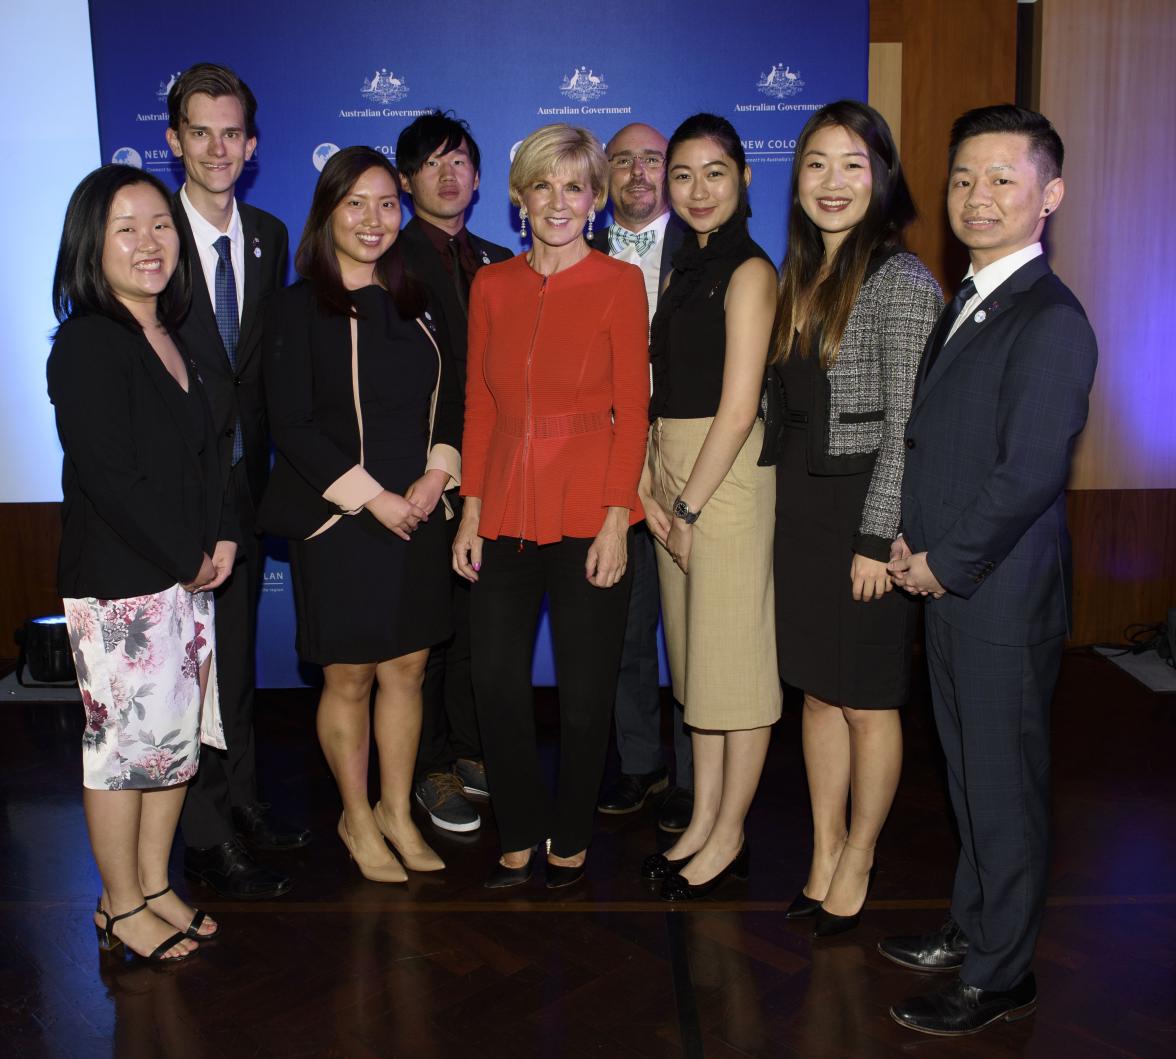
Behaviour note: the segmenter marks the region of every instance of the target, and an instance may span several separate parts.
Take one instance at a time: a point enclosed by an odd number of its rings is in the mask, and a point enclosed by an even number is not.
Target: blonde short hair
[[[522,190],[536,181],[544,179],[562,169],[578,170],[584,173],[595,195],[594,209],[602,210],[607,199],[609,167],[603,148],[591,132],[583,128],[561,123],[545,125],[529,135],[521,144],[516,153],[509,172],[510,198],[515,205],[520,205]]]

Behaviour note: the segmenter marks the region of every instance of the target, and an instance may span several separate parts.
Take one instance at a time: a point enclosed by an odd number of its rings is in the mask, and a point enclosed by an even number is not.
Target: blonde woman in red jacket
[[[510,196],[533,237],[530,252],[479,270],[470,293],[468,373],[461,495],[467,498],[454,547],[454,569],[476,585],[471,596],[472,673],[488,776],[504,853],[485,885],[491,889],[517,885],[530,879],[535,846],[547,842],[547,887],[567,886],[582,879],[606,748],[631,585],[626,565],[629,528],[644,518],[636,493],[647,438],[649,382],[646,297],[641,270],[589,248],[584,236],[607,197],[608,164],[602,149],[589,131],[557,123],[539,129],[521,144],[510,169]],[[534,729],[531,670],[536,626],[543,595],[547,594],[560,697],[561,747],[558,788],[553,797],[541,775]]]

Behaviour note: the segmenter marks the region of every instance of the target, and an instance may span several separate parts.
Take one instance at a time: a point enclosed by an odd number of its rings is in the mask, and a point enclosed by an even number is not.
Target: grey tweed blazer
[[[905,458],[904,431],[911,409],[915,382],[924,347],[944,307],[941,290],[927,268],[912,254],[900,251],[885,259],[865,280],[850,315],[834,364],[828,373],[829,409],[826,451],[831,466],[841,458],[876,453],[854,548],[861,554],[885,561],[900,526],[900,494]]]

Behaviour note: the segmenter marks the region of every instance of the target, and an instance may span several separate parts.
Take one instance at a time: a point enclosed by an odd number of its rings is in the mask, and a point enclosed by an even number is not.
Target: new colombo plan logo
[[[568,98],[582,102],[586,102],[597,99],[604,95],[608,88],[602,74],[596,74],[593,69],[584,66],[580,66],[562,80],[559,91]]]
[[[765,95],[779,99],[790,97],[799,93],[805,87],[805,82],[801,79],[799,71],[792,71],[790,67],[782,63],[776,63],[766,75],[762,74],[756,84],[758,89]]]
[[[321,172],[329,159],[341,149],[336,144],[329,142],[324,142],[315,147],[312,153],[312,161],[315,169]]]
[[[409,94],[409,88],[403,76],[399,77],[384,67],[373,73],[372,77],[363,79],[360,95],[373,103],[386,104],[399,101]]]
[[[133,147],[120,147],[113,154],[111,158],[112,163],[131,166],[139,169],[143,168],[142,158],[139,152]]]

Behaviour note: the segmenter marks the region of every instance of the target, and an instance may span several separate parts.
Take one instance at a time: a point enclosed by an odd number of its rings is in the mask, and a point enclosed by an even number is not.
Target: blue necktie
[[[227,354],[230,366],[234,373],[236,369],[236,353],[239,336],[239,324],[236,281],[231,256],[231,239],[226,235],[218,238],[214,245],[218,255],[215,277],[215,315],[218,330]],[[236,465],[243,455],[243,440],[240,419],[238,415],[235,419],[232,455],[232,464]]]
[[[643,256],[656,243],[657,233],[655,229],[647,229],[639,233],[632,232],[619,225],[613,224],[609,230],[610,249],[613,256],[619,255],[628,244],[634,246],[639,257]]]
[[[926,367],[923,373],[924,378],[928,375],[935,361],[945,345],[954,323],[967,303],[976,294],[976,288],[972,278],[968,277],[964,281],[952,300],[951,304],[942,321],[942,325],[937,334],[936,340],[929,351],[926,360]]]

